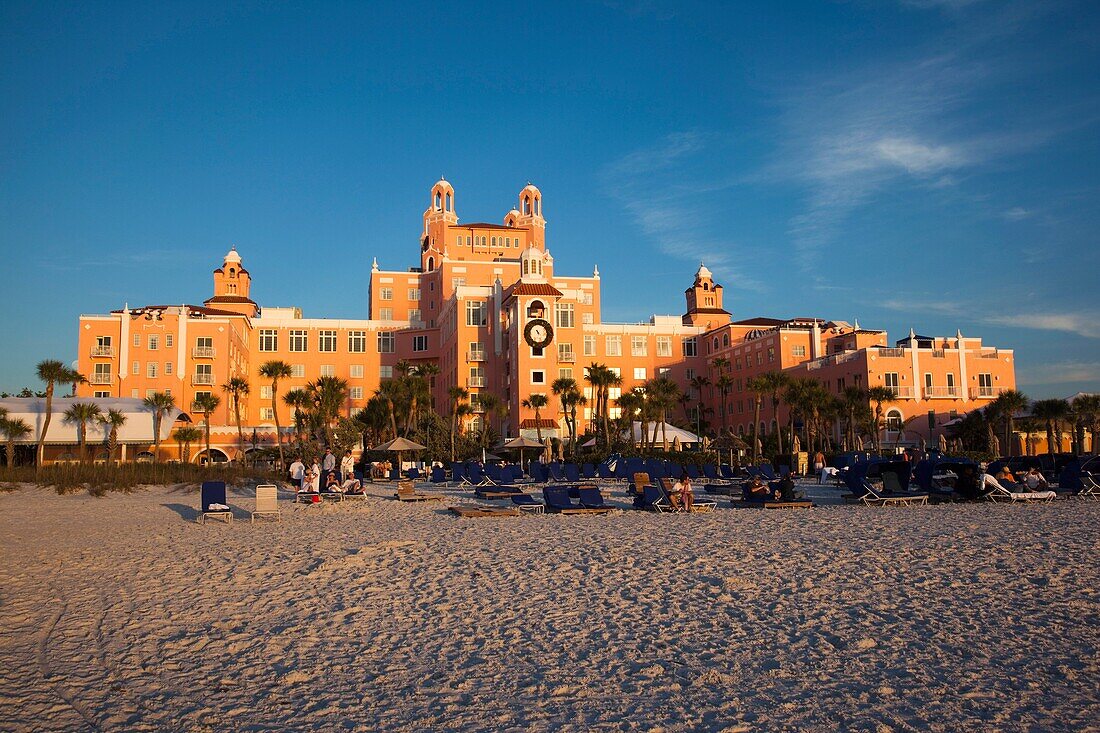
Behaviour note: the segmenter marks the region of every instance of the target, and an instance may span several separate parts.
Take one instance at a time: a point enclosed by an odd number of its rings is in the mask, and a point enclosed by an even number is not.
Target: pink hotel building
[[[947,420],[986,404],[1002,390],[1015,388],[1013,351],[983,346],[980,338],[909,336],[891,346],[885,332],[820,318],[733,320],[723,306],[723,288],[701,264],[686,291],[683,315],[653,315],[646,323],[605,323],[601,317],[601,280],[597,267],[587,276],[559,275],[547,245],[541,193],[534,185],[525,186],[501,223],[459,223],[453,186],[442,179],[431,188],[430,205],[424,213],[418,266],[392,271],[371,265],[368,318],[362,320],[308,319],[295,307],[261,307],[250,298],[250,274],[234,249],[213,273],[213,294],[202,303],[149,305],[80,317],[78,370],[89,379],[77,389],[83,397],[144,397],[154,391],[169,391],[186,412],[201,392],[221,393],[220,385],[237,375],[250,381],[251,393],[241,402],[246,434],[270,446],[274,439],[269,383],[257,373],[264,361],[279,359],[292,365],[293,377],[279,383],[281,393],[328,374],[349,381],[348,415],[362,407],[399,361],[438,363],[434,386],[437,411],[448,413],[447,388],[457,384],[469,389],[475,410],[481,393],[495,392],[510,408],[498,429],[504,436],[535,435],[535,418],[521,402],[535,392],[550,396],[550,405],[542,414],[543,436],[566,434],[549,386],[557,377],[573,377],[584,388],[584,366],[595,361],[615,369],[623,380],[611,399],[657,375],[666,375],[694,396],[688,382],[696,375],[709,376],[712,386],[703,389],[710,426],[751,434],[754,398],[746,385],[748,378],[774,369],[816,378],[836,393],[848,385],[893,387],[899,396],[886,413],[890,426],[915,415],[928,416],[907,427],[907,437],[935,438]],[[236,458],[237,432],[226,396],[210,419],[217,460]],[[734,387],[724,397],[714,386],[720,356]],[[776,418],[766,400],[761,420],[770,432]],[[176,457],[176,445],[162,445],[163,458]],[[485,416],[476,412],[467,428],[477,430]],[[581,418],[581,430],[591,417],[587,408]]]

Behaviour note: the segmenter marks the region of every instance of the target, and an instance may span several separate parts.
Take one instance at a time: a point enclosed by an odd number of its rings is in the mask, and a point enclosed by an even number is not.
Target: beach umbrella
[[[397,465],[399,476],[402,468],[402,453],[405,451],[417,451],[426,449],[426,446],[420,444],[402,437],[399,437],[378,446],[373,450],[380,451],[394,452],[397,453]]]
[[[674,436],[672,443],[672,450],[676,452],[681,451],[681,445],[679,436]]]
[[[501,447],[503,449],[518,450],[520,458],[520,466],[523,467],[524,449],[529,448],[543,448],[543,444],[535,440],[521,436],[505,442]]]
[[[948,443],[945,434],[941,432],[938,439],[939,448],[942,453],[946,453],[948,448]]]
[[[798,434],[796,433],[793,438],[792,447],[792,453],[799,453],[801,448],[800,438]]]
[[[553,458],[553,448],[551,439],[548,437],[544,439],[544,462],[548,463],[552,462]]]
[[[564,442],[559,439],[556,446],[557,459],[560,463],[564,461]]]

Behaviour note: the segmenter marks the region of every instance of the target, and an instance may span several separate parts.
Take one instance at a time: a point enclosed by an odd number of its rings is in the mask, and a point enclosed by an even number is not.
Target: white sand
[[[721,509],[711,515],[671,516],[629,511],[602,517],[454,518],[438,504],[409,505],[381,499],[321,508],[284,506],[282,524],[242,522],[252,498],[230,494],[239,519],[231,526],[193,523],[197,493],[160,489],[99,499],[29,489],[0,495],[0,730],[667,730],[1100,730],[1098,534],[1100,502],[1064,501],[1038,506],[975,505],[885,509],[836,506],[789,512]]]

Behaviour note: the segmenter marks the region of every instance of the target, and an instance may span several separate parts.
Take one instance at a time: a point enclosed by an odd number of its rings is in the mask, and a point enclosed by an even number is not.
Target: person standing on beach
[[[351,450],[347,450],[344,456],[341,460],[340,468],[341,474],[341,481],[346,481],[350,478],[354,478],[354,461]]]
[[[291,481],[299,485],[301,484],[305,471],[305,467],[300,457],[296,457],[289,467],[289,473]]]
[[[823,451],[819,450],[815,453],[813,466],[815,473],[817,473],[819,477],[818,484],[823,483],[825,474],[823,469],[826,467],[826,460]]]
[[[331,472],[335,470],[336,466],[336,459],[331,449],[327,449],[322,460],[322,469],[326,472]]]

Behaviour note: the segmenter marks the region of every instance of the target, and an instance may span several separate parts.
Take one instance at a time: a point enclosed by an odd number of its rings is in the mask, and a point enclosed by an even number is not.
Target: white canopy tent
[[[674,440],[678,439],[681,445],[689,443],[700,443],[700,437],[689,431],[667,423],[651,422],[644,424],[644,430],[649,439],[652,439],[656,427],[656,439],[659,444],[666,436],[671,448]],[[635,421],[632,425],[633,443],[642,443],[643,422]],[[592,438],[581,447],[592,447],[596,445],[596,439]],[[623,437],[627,437],[624,431]]]
[[[45,442],[51,445],[76,445],[79,441],[77,424],[67,422],[64,413],[76,402],[95,403],[105,415],[111,409],[118,410],[128,419],[118,430],[118,440],[120,444],[144,445],[153,444],[153,413],[138,398],[92,398],[54,397],[51,404],[52,416]],[[7,410],[8,419],[21,419],[31,427],[31,432],[22,439],[17,440],[15,444],[36,444],[45,418],[46,398],[28,398],[0,398],[0,408]],[[166,440],[170,437],[175,421],[182,411],[176,407],[163,414],[160,427],[161,441]],[[96,422],[87,424],[87,438],[89,443],[102,442],[110,428]]]

